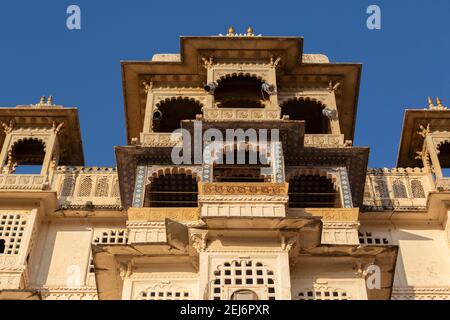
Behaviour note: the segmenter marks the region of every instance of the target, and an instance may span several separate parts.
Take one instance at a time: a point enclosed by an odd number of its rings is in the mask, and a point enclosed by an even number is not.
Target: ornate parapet
[[[0,177],[0,191],[26,190],[33,191],[40,191],[48,189],[47,176],[45,175],[30,175],[2,174]]]
[[[363,207],[364,211],[390,211],[394,210],[405,211],[418,211],[425,210],[427,203],[427,198],[429,193],[435,190],[434,182],[429,171],[421,168],[398,168],[394,169],[372,169],[368,170],[365,188]]]
[[[304,141],[305,147],[324,148],[340,148],[348,146],[352,146],[345,143],[343,134],[305,134],[305,139]]]
[[[199,183],[199,202],[201,209],[201,217],[286,217],[286,206],[288,199],[288,183],[253,183],[249,184],[243,183]]]
[[[199,212],[199,208],[128,208],[128,221],[158,221],[162,222],[166,219],[169,219],[177,221],[197,221],[200,219]]]
[[[182,134],[180,133],[141,133],[141,145],[147,147],[173,147],[182,142]]]
[[[79,209],[97,207],[95,208],[114,209],[120,209],[120,197],[119,186],[116,168],[86,167],[58,167],[53,180],[53,189],[58,193],[58,202],[61,209]]]
[[[283,197],[288,195],[288,191],[289,185],[286,183],[199,183],[199,196],[238,196],[279,196]]]
[[[208,120],[229,121],[227,120],[238,121],[254,121],[279,120],[281,117],[281,110],[277,109],[254,109],[248,108],[244,109],[240,108],[228,108],[224,109],[218,108],[205,108],[204,111],[204,119]]]

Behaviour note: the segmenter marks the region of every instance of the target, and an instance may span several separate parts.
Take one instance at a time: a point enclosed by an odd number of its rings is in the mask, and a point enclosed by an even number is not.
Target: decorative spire
[[[255,36],[254,31],[252,27],[248,27],[246,33],[236,33],[234,27],[230,26],[227,31],[226,36],[229,37],[253,37]],[[219,36],[224,36],[223,34],[219,34]],[[260,37],[262,35],[260,34],[256,36]]]
[[[431,97],[428,97],[428,100],[429,110],[440,111],[447,110],[447,107],[443,106],[441,99],[438,96],[436,99],[436,104],[438,105],[434,105],[433,101],[432,101]]]
[[[434,107],[433,101],[429,95],[428,99],[428,103],[429,109],[433,109]]]
[[[52,106],[53,106],[53,97],[50,95],[47,99],[46,96],[41,96],[39,102],[36,104],[31,106],[39,107]]]

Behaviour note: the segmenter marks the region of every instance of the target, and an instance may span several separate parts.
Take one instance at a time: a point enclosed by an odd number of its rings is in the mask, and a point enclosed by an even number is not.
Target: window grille
[[[26,221],[21,215],[17,214],[0,214],[0,240],[3,240],[0,246],[4,248],[0,253],[8,255],[15,255],[19,254],[20,249],[26,226]]]
[[[274,273],[261,263],[259,262],[256,263],[252,261],[233,261],[231,262],[226,262],[215,271],[214,272],[214,278],[212,288],[212,294],[213,300],[221,300],[222,286],[236,286],[241,287],[246,290],[246,286],[263,286],[267,287],[268,296],[269,300],[275,300],[276,296],[275,281]]]

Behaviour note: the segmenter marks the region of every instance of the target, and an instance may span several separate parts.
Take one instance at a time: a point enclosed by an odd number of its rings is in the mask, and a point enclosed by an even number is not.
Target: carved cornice
[[[277,196],[287,196],[289,184],[285,183],[254,183],[250,184],[244,183],[199,183],[199,196],[206,195],[236,195],[243,196],[247,195],[256,196],[260,195]]]
[[[239,202],[243,203],[254,202],[276,202],[287,203],[288,199],[288,196],[280,196],[258,195],[242,195],[244,196],[238,195],[203,195],[198,197],[199,203],[206,203],[229,202]]]

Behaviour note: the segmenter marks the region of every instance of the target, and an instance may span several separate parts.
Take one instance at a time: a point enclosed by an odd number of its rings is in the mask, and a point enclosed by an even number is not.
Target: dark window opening
[[[202,106],[197,102],[192,100],[186,99],[174,99],[169,101],[161,103],[159,107],[158,106],[158,111],[153,114],[153,132],[164,132],[169,133],[181,128],[181,121],[186,120],[195,120],[197,115],[202,113]]]
[[[0,240],[0,254],[4,254],[5,250],[5,240],[1,239]]]
[[[338,206],[337,199],[338,199],[336,190],[332,181],[326,177],[315,175],[306,175],[304,176],[296,176],[289,180],[289,207],[294,208],[334,208]]]
[[[322,114],[324,106],[317,102],[310,100],[290,100],[282,105],[281,108],[282,116],[288,115],[290,120],[298,120],[305,121],[305,134],[326,134],[330,133],[330,122],[327,117]]]
[[[144,207],[197,207],[198,205],[197,198],[198,200],[198,185],[196,179],[190,175],[182,174],[167,174],[154,179],[148,187],[147,185]]]
[[[26,139],[21,141],[20,141],[14,145],[11,150],[11,155],[10,159],[7,164],[11,169],[11,173],[18,174],[40,174],[41,172],[45,156],[45,146],[43,142],[39,140],[35,139]]]
[[[270,168],[269,162],[266,156],[259,152],[249,150],[237,151],[236,149],[232,151],[223,152],[221,163],[216,163],[213,168],[214,182],[232,182],[245,183],[266,182],[270,182],[271,178],[270,175],[265,174]]]
[[[215,101],[220,108],[264,108],[264,100],[268,99],[267,94],[263,93],[261,88],[263,83],[260,79],[250,76],[235,75],[233,76],[219,81],[218,86],[214,93]]]
[[[438,157],[440,165],[442,169],[443,176],[449,179],[450,175],[450,143],[446,142],[439,147],[439,152]]]

